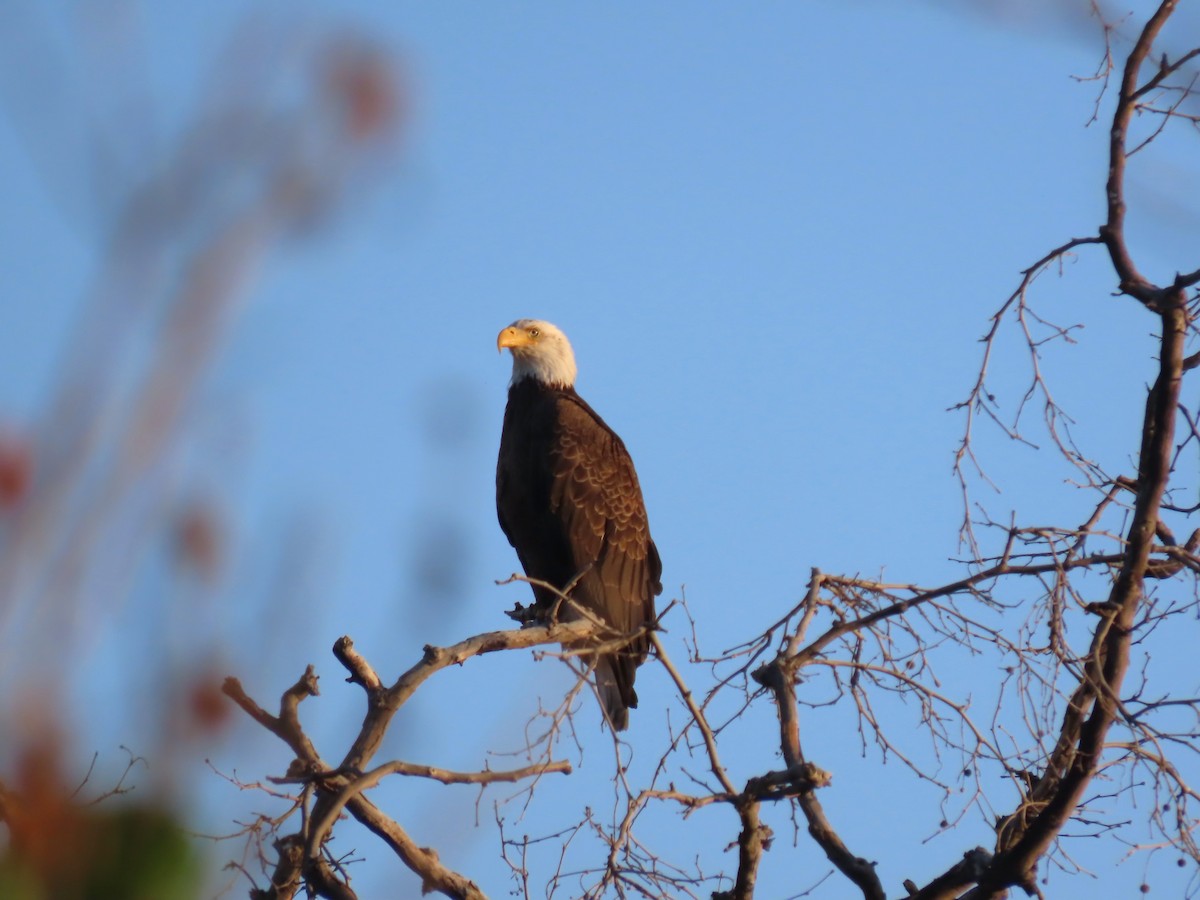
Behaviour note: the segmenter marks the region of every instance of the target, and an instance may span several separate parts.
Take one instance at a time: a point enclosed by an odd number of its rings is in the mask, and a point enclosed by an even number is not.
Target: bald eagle
[[[518,555],[527,576],[565,590],[583,613],[566,603],[559,607],[558,618],[567,621],[593,615],[614,632],[597,639],[606,642],[633,635],[623,648],[602,652],[593,662],[598,694],[608,721],[618,731],[628,727],[628,709],[638,705],[634,685],[636,669],[647,658],[648,642],[642,628],[655,620],[654,597],[661,592],[661,560],[649,531],[646,510],[632,461],[621,439],[574,390],[576,366],[571,346],[561,330],[542,320],[520,319],[498,334],[497,350],[510,349],[514,361],[497,464],[497,509],[500,525]],[[547,615],[560,600],[553,591],[534,585],[537,610]]]

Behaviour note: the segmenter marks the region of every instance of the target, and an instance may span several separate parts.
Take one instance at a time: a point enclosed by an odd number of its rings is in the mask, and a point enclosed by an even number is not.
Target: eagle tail
[[[596,687],[606,718],[614,731],[623,731],[628,728],[629,718],[629,709],[637,707],[637,696],[633,688],[633,679],[637,664],[626,654],[605,654],[598,659],[595,670]]]

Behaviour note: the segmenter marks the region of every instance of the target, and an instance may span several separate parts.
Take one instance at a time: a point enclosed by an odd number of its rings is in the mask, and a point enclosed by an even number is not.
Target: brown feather
[[[651,536],[635,467],[622,441],[571,387],[551,387],[529,377],[511,386],[504,421],[497,470],[497,509],[501,526],[517,553],[528,576],[563,588],[579,576],[571,598],[621,635],[631,635],[654,620],[654,597],[661,592],[661,561]],[[616,652],[603,654],[595,661],[598,687],[610,721],[619,731],[628,725],[628,708],[638,705],[634,684],[636,668],[646,659],[649,644],[643,635]],[[552,607],[556,599],[552,592],[534,587],[539,605]]]

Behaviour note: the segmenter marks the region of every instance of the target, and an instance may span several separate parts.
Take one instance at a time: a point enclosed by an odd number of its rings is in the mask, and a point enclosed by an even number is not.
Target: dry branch
[[[354,895],[322,858],[323,846],[344,809],[383,839],[398,857],[422,880],[423,891],[437,891],[454,898],[480,898],[484,896],[472,881],[442,865],[435,850],[417,846],[399,824],[372,805],[363,794],[391,773],[430,778],[446,783],[477,784],[521,781],[553,772],[570,773],[568,762],[548,760],[518,769],[463,773],[396,760],[365,772],[395,713],[425,681],[441,670],[484,654],[556,643],[571,643],[592,635],[595,627],[585,621],[485,633],[446,647],[426,646],[421,660],[400,676],[391,686],[385,686],[347,635],[337,640],[332,652],[349,673],[348,681],[360,685],[368,696],[367,711],[352,746],[336,769],[325,765],[300,723],[298,709],[302,699],[319,694],[314,667],[309,665],[304,675],[281,696],[279,716],[270,715],[248,696],[236,678],[228,677],[222,690],[256,722],[286,743],[297,756],[286,776],[276,781],[307,783],[314,788],[315,800],[301,832],[278,841],[279,861],[271,897],[282,896],[283,884],[293,884],[297,840],[300,848],[299,871],[304,883],[323,897],[349,897]]]

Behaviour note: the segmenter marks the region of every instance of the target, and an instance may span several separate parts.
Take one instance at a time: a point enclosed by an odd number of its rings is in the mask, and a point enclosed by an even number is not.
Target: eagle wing
[[[565,395],[557,399],[557,433],[551,453],[550,511],[562,523],[575,574],[582,573],[571,597],[620,634],[633,634],[655,619],[654,597],[661,592],[661,563],[656,546],[650,536],[646,510],[634,466],[622,441],[588,405],[576,397]],[[602,693],[605,663],[610,669],[624,707],[636,706],[637,700],[633,687],[634,672],[647,656],[648,640],[641,635],[620,651],[599,662]]]
[[[550,511],[562,521],[577,573],[590,566],[580,585],[587,581],[601,593],[584,592],[589,607],[622,634],[633,632],[654,618],[653,597],[661,592],[661,563],[650,535],[645,507],[635,469],[623,442],[586,403],[575,397],[558,398],[557,437],[551,449]]]
[[[526,381],[512,388],[504,422],[497,472],[497,511],[502,528],[517,552],[527,575],[563,588],[574,582],[571,599],[620,635],[633,635],[655,619],[654,598],[661,590],[661,560],[650,534],[643,499],[633,463],[622,441],[572,389],[547,389]],[[612,724],[619,730],[626,726],[629,708],[638,703],[633,687],[636,668],[647,656],[648,640],[640,635],[618,651],[602,654],[595,662],[598,689]],[[555,594],[535,585],[534,592],[541,606],[553,606]]]

